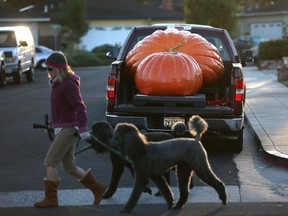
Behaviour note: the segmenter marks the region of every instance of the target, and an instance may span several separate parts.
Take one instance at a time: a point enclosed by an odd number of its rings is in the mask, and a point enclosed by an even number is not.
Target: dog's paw
[[[151,195],[152,194],[152,190],[148,187],[147,186],[144,188],[144,192],[150,194]]]
[[[172,208],[176,210],[182,209],[185,203],[176,203],[176,205]]]
[[[104,193],[102,199],[108,199],[112,197],[112,195],[108,194],[105,193],[105,195]]]
[[[173,202],[170,204],[168,204],[168,209],[174,209],[174,203]]]
[[[219,199],[223,200],[222,201],[222,205],[226,205],[227,201],[227,197],[225,196]]]
[[[227,195],[225,190],[221,193],[219,193],[219,198],[222,202],[223,205],[226,205],[227,201]]]
[[[116,191],[116,189],[112,189],[110,186],[105,192],[103,195],[103,199],[108,199],[112,197]]]
[[[154,194],[154,195],[158,197],[163,195],[161,193],[159,190],[158,192]]]

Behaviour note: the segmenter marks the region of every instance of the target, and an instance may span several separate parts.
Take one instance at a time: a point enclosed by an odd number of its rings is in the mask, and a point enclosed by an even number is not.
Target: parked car
[[[47,47],[40,45],[36,45],[35,48],[36,52],[35,59],[35,67],[37,68],[44,69],[46,68],[45,61],[48,56],[53,52],[53,50]]]
[[[34,66],[35,50],[34,39],[29,27],[23,26],[4,26],[0,28],[0,51],[4,51],[6,62],[6,68],[5,73],[6,77],[13,77],[15,84],[22,84],[22,76],[25,75],[28,82],[31,82],[35,80],[34,73]]]

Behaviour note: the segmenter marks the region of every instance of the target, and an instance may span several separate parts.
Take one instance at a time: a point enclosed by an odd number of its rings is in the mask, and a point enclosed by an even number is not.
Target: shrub
[[[98,62],[99,64],[99,59],[98,59],[91,53],[87,51],[81,50],[67,50],[64,52],[70,65],[74,67],[94,66],[97,66]]]
[[[89,52],[85,50],[68,50],[64,51],[65,54],[69,63],[72,67],[81,67],[98,66],[107,65],[111,64],[113,60],[109,59],[107,59],[105,55],[107,47],[112,46],[110,45],[104,45],[102,46],[96,47],[90,52]]]
[[[259,45],[259,54],[258,56],[259,60],[282,60],[283,55],[284,56],[288,56],[288,40],[287,38],[285,39],[281,39],[273,40],[262,42]]]

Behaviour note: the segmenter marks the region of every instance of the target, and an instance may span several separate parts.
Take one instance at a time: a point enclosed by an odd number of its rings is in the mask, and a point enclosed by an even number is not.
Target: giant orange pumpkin
[[[150,95],[167,96],[176,96],[180,95],[185,96],[192,95],[198,92],[202,85],[203,80],[203,76],[200,68],[197,62],[193,58],[188,55],[183,53],[171,52],[155,52],[148,56],[141,62],[137,68],[135,76],[135,83],[138,89],[141,93]]]
[[[149,55],[156,52],[169,52],[170,48],[174,48],[174,51],[186,53],[195,59],[198,63],[202,71],[205,85],[213,85],[217,84],[224,72],[224,67],[223,62],[216,47],[199,34],[192,33],[188,31],[182,30],[180,31],[176,29],[168,29],[164,30],[157,30],[152,34],[146,37],[141,41],[137,43],[134,47],[128,54],[126,60],[126,64],[131,73],[134,74],[142,60]]]

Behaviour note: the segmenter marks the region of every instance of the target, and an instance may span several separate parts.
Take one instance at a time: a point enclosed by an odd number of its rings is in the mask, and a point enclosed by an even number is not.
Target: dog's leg
[[[125,165],[130,171],[133,177],[134,177],[134,171],[132,165],[127,162],[124,163]],[[143,192],[146,193],[150,194],[151,195],[152,194],[152,190],[146,185],[144,188]]]
[[[217,192],[219,196],[219,199],[222,200],[222,204],[225,205],[226,205],[227,200],[227,196],[225,186],[225,184],[215,175],[207,161],[202,161],[194,167],[194,171],[198,178],[208,185],[214,188]]]
[[[192,170],[190,182],[189,185],[190,185],[190,189],[193,189],[194,185],[193,176],[194,172]]]
[[[142,193],[144,188],[148,183],[148,175],[145,175],[141,174],[141,175],[136,173],[134,180],[134,184],[132,192],[128,201],[124,207],[121,211],[121,213],[126,213],[131,212],[136,205],[140,196]]]
[[[159,189],[161,193],[165,199],[168,206],[168,209],[171,209],[173,206],[174,198],[173,193],[170,187],[164,177],[165,176],[158,175],[154,176],[149,176]]]
[[[122,159],[115,155],[111,153],[110,154],[110,159],[112,166],[112,174],[110,180],[109,186],[105,193],[104,192],[103,199],[107,199],[113,196],[117,189],[118,185],[119,182],[122,175],[124,171],[124,162]]]
[[[191,181],[192,172],[192,168],[186,163],[180,163],[182,164],[178,164],[176,169],[178,185],[179,193],[179,197],[176,206],[175,205],[174,209],[181,209],[183,206],[187,201],[189,197],[189,193],[190,187],[189,185]]]
[[[164,177],[166,181],[168,184],[169,186],[170,184],[170,170],[164,173]],[[155,193],[155,196],[161,196],[161,192],[160,193],[159,189],[157,193]]]

